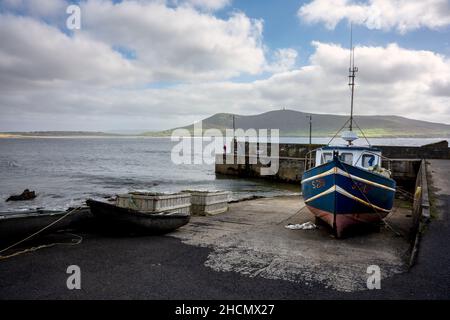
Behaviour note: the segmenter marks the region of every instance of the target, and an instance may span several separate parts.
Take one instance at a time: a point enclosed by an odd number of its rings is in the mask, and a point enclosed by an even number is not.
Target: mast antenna
[[[351,22],[350,39],[350,55],[349,76],[349,85],[351,88],[351,108],[350,119],[349,130],[352,131],[353,129],[353,116],[354,96],[355,77],[355,73],[358,72],[358,68],[354,66],[354,56],[353,37],[352,24]]]

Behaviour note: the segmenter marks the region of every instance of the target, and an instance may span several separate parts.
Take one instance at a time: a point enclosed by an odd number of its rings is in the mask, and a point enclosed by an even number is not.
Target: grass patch
[[[409,200],[397,199],[395,199],[395,205],[399,208],[407,209],[412,211],[413,207],[413,203]]]
[[[428,184],[428,195],[430,206],[430,215],[431,219],[433,219],[438,218],[439,214],[436,206],[437,202],[437,197],[436,192],[438,189],[433,184],[433,182],[431,174],[428,170],[429,162],[425,163],[427,164],[426,176]]]

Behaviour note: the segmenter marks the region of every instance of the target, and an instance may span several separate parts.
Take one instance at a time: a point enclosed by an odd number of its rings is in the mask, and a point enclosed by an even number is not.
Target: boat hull
[[[331,226],[338,237],[342,236],[343,233],[353,225],[364,224],[380,222],[383,218],[387,216],[392,208],[395,195],[396,184],[394,180],[339,161],[336,156],[332,161],[320,166],[315,167],[305,172],[302,177],[302,192],[306,205],[313,214]]]
[[[65,229],[75,228],[80,226],[90,219],[91,215],[89,210],[87,207],[78,209],[63,219],[57,222],[56,221],[66,215],[70,211],[31,210],[19,213],[0,213],[0,244],[8,242],[11,240],[28,236],[45,228],[41,234],[46,234]]]
[[[111,227],[116,231],[135,231],[145,233],[166,233],[174,230],[188,223],[190,219],[190,214],[166,214],[146,213],[126,208],[119,207],[115,205],[90,199],[86,202],[90,208],[93,215],[103,222],[106,226]]]

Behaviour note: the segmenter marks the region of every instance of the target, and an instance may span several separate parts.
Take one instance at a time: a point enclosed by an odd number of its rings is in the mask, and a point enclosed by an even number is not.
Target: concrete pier
[[[262,165],[255,156],[249,155],[249,144],[246,142],[245,154],[238,154],[234,158],[228,154],[228,160],[224,158],[223,154],[216,155],[215,173],[219,175],[229,175],[243,177],[261,178],[276,181],[299,184],[304,171],[309,151],[322,147],[324,145],[292,144],[279,144],[279,169],[277,173],[273,175],[262,176],[260,172]],[[390,161],[384,160],[382,165],[392,171],[392,174],[398,185],[407,190],[412,191],[420,165],[421,159],[450,159],[450,149],[446,140],[438,143],[417,147],[387,146],[373,146],[380,149],[383,155],[391,160]],[[242,163],[238,163],[238,156],[243,159]],[[311,158],[315,159],[315,152],[312,152]],[[270,148],[268,148],[268,153],[270,156]]]
[[[430,209],[429,207],[430,220],[427,225],[423,227],[415,265],[411,270],[411,276],[419,280],[414,285],[412,289],[419,295],[428,299],[433,298],[448,299],[450,296],[450,160],[427,160],[426,172],[428,183]]]

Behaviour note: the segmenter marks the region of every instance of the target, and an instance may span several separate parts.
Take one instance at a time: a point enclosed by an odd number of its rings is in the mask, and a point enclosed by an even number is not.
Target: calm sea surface
[[[30,208],[63,209],[81,204],[89,197],[104,197],[132,190],[140,190],[174,192],[186,189],[222,189],[232,191],[235,199],[256,195],[268,196],[286,194],[300,191],[300,186],[280,184],[257,180],[216,177],[214,171],[214,165],[201,164],[193,165],[175,165],[171,160],[171,150],[176,143],[167,138],[124,138],[40,138],[0,139],[0,212],[9,212],[25,210]],[[421,145],[437,141],[442,139],[370,139],[373,145]],[[38,196],[35,200],[19,202],[4,202],[9,195],[21,193],[25,188],[36,191]],[[280,142],[299,143],[308,143],[308,138],[282,138]],[[329,139],[325,138],[313,139],[313,143],[327,143]]]

